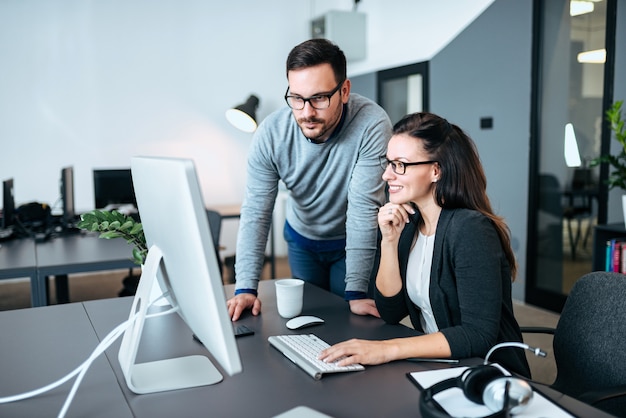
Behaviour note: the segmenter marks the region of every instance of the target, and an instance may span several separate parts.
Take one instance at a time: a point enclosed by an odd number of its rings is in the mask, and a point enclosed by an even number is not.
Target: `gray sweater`
[[[386,154],[387,143],[391,135],[391,124],[385,111],[372,101],[352,93],[338,128],[325,143],[315,144],[306,139],[294,119],[291,108],[285,107],[271,114],[260,125],[253,138],[248,160],[248,174],[246,191],[242,207],[236,251],[236,289],[256,289],[261,272],[267,239],[278,189],[278,183],[281,179],[289,192],[285,217],[292,228],[304,237],[314,240],[346,239],[346,291],[366,292],[376,250],[377,226],[377,210],[384,202],[384,183],[381,177],[383,172],[378,158]]]

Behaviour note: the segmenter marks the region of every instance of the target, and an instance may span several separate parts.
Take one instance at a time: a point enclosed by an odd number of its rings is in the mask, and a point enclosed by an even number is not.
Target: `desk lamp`
[[[239,105],[226,111],[226,118],[231,124],[242,131],[251,133],[255,131],[257,127],[256,116],[256,112],[259,102],[258,96],[250,95],[245,103]]]

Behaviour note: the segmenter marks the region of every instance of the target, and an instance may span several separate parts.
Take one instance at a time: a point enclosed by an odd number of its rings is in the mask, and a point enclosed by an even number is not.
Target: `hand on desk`
[[[255,295],[247,293],[243,293],[238,295],[237,295],[227,301],[227,306],[229,315],[233,321],[237,321],[240,317],[243,312],[247,309],[251,309],[253,315],[258,315],[261,310],[261,301]]]
[[[252,314],[256,316],[261,312],[261,302],[259,298],[251,294],[243,293],[233,297],[227,301],[227,306],[229,315],[233,321],[237,321],[246,309],[251,309]],[[380,318],[380,315],[373,299],[360,299],[358,300],[353,300],[349,302],[351,312],[360,315],[371,315]]]
[[[371,315],[380,318],[380,315],[373,299],[358,299],[349,301],[350,307],[351,312],[358,315]]]

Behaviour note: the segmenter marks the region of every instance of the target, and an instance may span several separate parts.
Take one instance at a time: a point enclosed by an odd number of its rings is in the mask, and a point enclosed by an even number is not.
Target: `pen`
[[[431,362],[444,363],[455,364],[459,363],[459,359],[453,359],[433,358],[418,358],[415,357],[411,358],[407,358],[408,361],[415,362]]]

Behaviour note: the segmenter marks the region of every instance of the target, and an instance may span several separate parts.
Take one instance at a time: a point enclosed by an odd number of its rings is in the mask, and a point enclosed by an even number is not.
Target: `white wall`
[[[3,64],[0,73],[0,136],[4,145],[0,170],[0,178],[15,177],[16,202],[39,200],[53,204],[57,198],[59,170],[63,165],[74,165],[77,208],[93,208],[92,167],[129,167],[131,155],[143,154],[192,157],[196,162],[207,201],[219,203],[240,202],[245,180],[245,156],[250,137],[231,128],[223,117],[226,108],[241,102],[252,92],[261,97],[260,118],[281,105],[284,82],[284,58],[293,44],[306,38],[306,28],[285,18],[279,26],[266,3],[251,2],[246,7],[250,19],[238,19],[241,6],[231,3],[219,7],[203,1],[62,1],[10,1],[0,3],[0,48]],[[276,7],[299,22],[308,19],[307,10],[288,0],[272,0]]]
[[[532,0],[497,0],[463,32],[462,36],[455,39],[430,62],[431,98],[431,111],[444,116],[464,129],[476,143],[487,178],[487,190],[494,212],[504,217],[511,231],[513,248],[518,262],[518,276],[513,285],[513,298],[525,301],[529,162],[531,91]],[[479,120],[484,117],[492,117],[493,129],[481,129]],[[494,34],[506,34],[506,36],[494,36]]]
[[[364,0],[359,3],[358,10],[367,14],[368,33],[367,38],[367,58],[360,62],[350,63],[349,68],[351,74],[362,74],[375,70],[391,68],[423,61],[428,61],[439,52],[489,6],[495,0],[473,0],[469,1],[459,0]]]
[[[0,179],[14,178],[16,204],[39,200],[58,208],[60,168],[74,166],[76,205],[79,210],[93,209],[92,168],[128,167],[133,155],[163,155],[194,158],[207,204],[240,203],[245,185],[245,163],[250,136],[229,126],[223,115],[227,107],[243,102],[251,92],[260,97],[259,120],[282,105],[285,86],[284,62],[290,48],[309,37],[309,21],[330,9],[352,10],[352,0],[284,0],[211,2],[204,0],[92,0],[3,0],[0,7]],[[367,60],[348,65],[351,75],[407,63],[428,60],[494,0],[467,1],[389,0],[384,2],[364,0],[357,9],[368,14]]]

